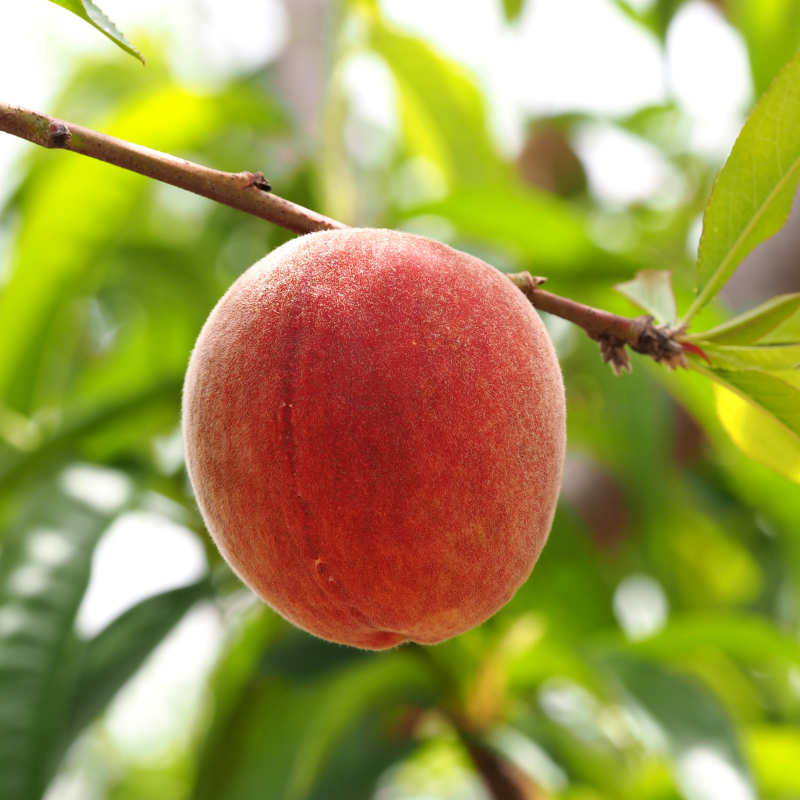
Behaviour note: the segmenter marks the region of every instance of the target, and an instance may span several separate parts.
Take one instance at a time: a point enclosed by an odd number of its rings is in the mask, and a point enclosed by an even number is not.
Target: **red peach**
[[[248,586],[290,622],[324,639],[377,651],[403,642],[436,643],[481,624],[511,598],[530,573],[547,539],[556,506],[565,448],[565,405],[562,379],[553,346],[535,310],[506,277],[479,259],[419,236],[387,230],[353,229],[309,234],[280,247],[239,277],[210,315],[191,358],[184,391],[184,435],[188,469],[204,519],[223,556]]]

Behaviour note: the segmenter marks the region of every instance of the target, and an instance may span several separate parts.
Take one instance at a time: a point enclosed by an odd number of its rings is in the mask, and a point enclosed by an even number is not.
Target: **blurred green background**
[[[179,433],[181,383],[192,345],[210,309],[238,274],[291,235],[256,219],[88,159],[29,148],[14,150],[0,225],[0,799],[7,800],[471,800],[508,797],[574,800],[791,800],[800,797],[800,487],[740,454],[717,422],[711,385],[695,372],[670,373],[636,357],[633,374],[615,379],[586,335],[557,319],[546,319],[560,356],[567,389],[569,451],[562,497],[549,543],[531,577],[507,606],[482,627],[434,648],[407,646],[377,655],[325,643],[291,628],[242,587],[210,544],[185,475]],[[43,111],[227,171],[264,169],[278,194],[353,225],[399,228],[432,236],[508,270],[547,275],[551,291],[621,313],[638,313],[612,286],[644,268],[672,270],[682,311],[689,304],[700,213],[746,110],[800,45],[800,11],[793,0],[572,2],[573,16],[549,34],[553,54],[595,44],[590,58],[574,64],[573,83],[591,90],[572,106],[537,90],[560,61],[516,69],[514,59],[541,40],[513,36],[547,24],[544,0],[475,3],[497,23],[483,35],[467,4],[286,1],[281,7],[286,34],[271,56],[217,68],[210,54],[196,77],[175,55],[173,40],[158,30],[125,30],[149,59],[146,69],[112,47],[64,60],[58,98]],[[672,59],[668,86],[650,102],[645,91],[615,108],[590,76],[614,60],[616,44],[592,26],[598,9],[639,37],[650,64]],[[800,284],[792,220],[786,230],[751,256],[705,318],[714,321]],[[452,48],[423,34],[428,12],[471,32]],[[619,66],[622,88],[635,85],[647,65],[632,58]],[[501,103],[501,88],[536,94],[528,105]],[[14,10],[0,21],[7,42],[13,37]],[[250,33],[244,17],[237,33],[246,52]],[[706,105],[688,90],[705,79]],[[693,75],[692,53],[711,68]]]

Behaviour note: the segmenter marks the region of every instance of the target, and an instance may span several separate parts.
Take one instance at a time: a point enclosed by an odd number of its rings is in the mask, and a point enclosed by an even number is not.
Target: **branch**
[[[270,185],[261,172],[228,173],[212,169],[45,115],[16,106],[0,102],[0,130],[46,148],[66,150],[88,156],[186,190],[268,221],[297,234],[304,234],[322,230],[343,229],[348,226],[272,194]],[[589,336],[599,342],[604,361],[610,363],[616,374],[631,368],[626,346],[672,368],[687,365],[683,347],[674,337],[682,331],[655,326],[651,317],[626,318],[587,306],[537,288],[544,280],[525,273],[508,276],[536,308],[566,319],[584,328]]]
[[[538,287],[546,280],[523,272],[508,276],[536,308],[567,320],[583,328],[589,337],[599,342],[604,362],[609,363],[617,376],[623,371],[631,371],[630,357],[625,349],[626,345],[639,353],[649,356],[659,363],[663,363],[671,369],[688,366],[683,346],[674,338],[684,330],[655,325],[652,317],[648,315],[632,318],[625,317],[588,306],[573,300],[552,294]]]
[[[0,130],[47,148],[62,149],[88,156],[186,190],[274,223],[299,235],[321,230],[346,228],[343,224],[271,194],[269,184],[261,173],[228,173],[212,169],[48,116],[15,106],[0,102]]]
[[[462,735],[462,739],[477,770],[494,800],[534,800],[541,796],[533,782],[511,763],[500,757],[487,747],[475,741],[469,741]]]

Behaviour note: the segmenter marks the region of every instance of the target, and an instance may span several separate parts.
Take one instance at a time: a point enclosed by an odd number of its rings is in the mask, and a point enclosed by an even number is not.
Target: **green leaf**
[[[119,690],[136,672],[150,654],[197,601],[212,596],[211,583],[206,579],[192,585],[173,590],[148,598],[124,613],[87,643],[71,702],[69,713],[59,751],[63,754],[74,739],[107,705]]]
[[[707,792],[692,779],[698,762],[714,759],[718,765],[721,761],[737,777],[743,792],[751,788],[751,779],[739,746],[734,727],[715,697],[701,684],[673,673],[651,662],[613,655],[608,661],[623,686],[627,696],[656,723],[665,737],[674,761],[678,782],[686,800],[706,800]]]
[[[716,411],[723,428],[737,447],[751,458],[795,482],[800,482],[800,374],[796,371],[784,371],[773,373],[709,369],[693,364],[693,368],[715,381],[714,392]]]
[[[800,310],[800,294],[789,294],[775,297],[752,309],[707,331],[698,332],[686,336],[686,340],[712,342],[719,345],[746,345],[758,342],[777,329]],[[790,340],[780,338],[779,342],[786,342]],[[800,335],[796,338],[800,341]]]
[[[137,58],[144,64],[144,59],[140,52],[130,43],[114,24],[91,0],[49,0],[52,2],[72,12],[101,32],[126,52]]]
[[[95,544],[111,519],[63,494],[54,484],[42,483],[31,501],[31,507],[16,531],[9,534],[0,559],[0,783],[3,800],[39,800],[53,774],[59,753],[58,741],[68,712],[70,693],[80,665],[81,645],[73,633],[74,619],[88,583]]]
[[[655,318],[658,323],[662,324],[675,325],[677,318],[677,308],[671,282],[671,271],[644,270],[639,272],[633,280],[621,284],[617,284],[614,288]]]
[[[800,363],[800,343],[768,345],[740,346],[728,346],[700,341],[696,343],[709,358],[714,368],[773,371],[794,369]]]
[[[800,177],[800,58],[796,58],[783,70],[759,103],[742,130],[729,158],[718,178],[705,214],[697,268],[696,298],[683,320],[687,323],[713,298],[747,255],[759,244],[777,232],[785,223],[791,208]]]
[[[502,0],[505,17],[509,23],[514,22],[519,19],[524,8],[525,0]]]

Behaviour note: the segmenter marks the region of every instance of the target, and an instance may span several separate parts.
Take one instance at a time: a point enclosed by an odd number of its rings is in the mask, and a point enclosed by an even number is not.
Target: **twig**
[[[45,115],[16,106],[0,102],[0,130],[46,148],[62,149],[88,156],[186,190],[261,218],[297,234],[304,234],[322,230],[345,229],[346,225],[274,195],[268,182],[261,172],[228,173],[212,169]],[[584,328],[589,336],[599,342],[604,361],[610,363],[616,374],[632,369],[626,346],[672,368],[687,365],[683,347],[674,337],[682,331],[655,326],[651,317],[626,318],[584,305],[537,288],[544,280],[524,273],[508,276],[523,292],[536,308],[566,319]]]
[[[610,365],[617,376],[623,371],[631,371],[630,359],[625,346],[648,356],[672,369],[679,367],[687,368],[688,364],[682,345],[674,338],[684,330],[657,326],[650,315],[629,318],[591,307],[567,298],[558,296],[539,288],[545,279],[532,276],[526,272],[509,275],[509,279],[519,288],[536,308],[567,320],[583,328],[589,337],[599,342],[603,360]]]
[[[268,183],[262,173],[228,173],[212,169],[48,116],[12,105],[0,102],[0,130],[47,148],[68,150],[100,160],[192,192],[274,223],[297,234],[303,234],[321,230],[346,228],[343,224],[272,194]]]

